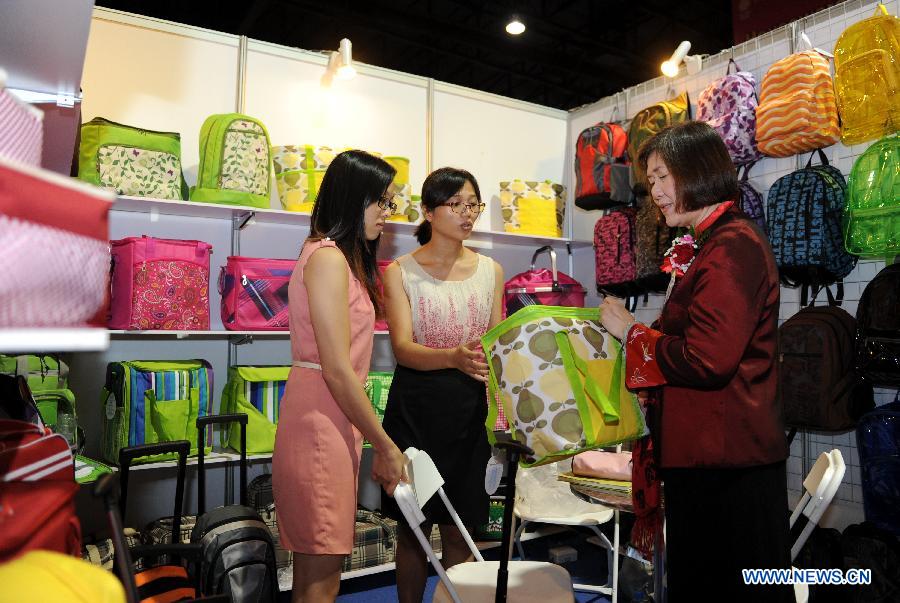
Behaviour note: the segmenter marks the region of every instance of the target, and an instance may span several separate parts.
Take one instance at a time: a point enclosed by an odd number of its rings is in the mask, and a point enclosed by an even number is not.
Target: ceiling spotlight
[[[328,62],[326,70],[321,79],[321,84],[326,87],[330,87],[335,78],[343,80],[351,79],[356,76],[356,71],[352,63],[352,45],[349,39],[345,38],[340,41],[339,51],[331,51],[328,55]]]
[[[525,31],[526,27],[522,21],[516,16],[513,16],[510,22],[505,27],[506,32],[512,35],[520,35]]]
[[[691,43],[685,40],[681,42],[671,56],[669,60],[663,62],[661,66],[661,70],[664,75],[668,77],[673,78],[678,76],[679,66],[687,54],[691,47]]]

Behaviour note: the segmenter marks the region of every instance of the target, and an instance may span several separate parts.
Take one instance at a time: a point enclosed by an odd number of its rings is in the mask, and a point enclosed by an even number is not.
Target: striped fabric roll
[[[762,81],[760,93],[760,101],[757,111],[756,136],[759,150],[769,156],[785,157],[829,146],[840,140],[840,132],[836,102],[829,61],[817,51],[810,50],[793,54],[775,63],[768,71]]]
[[[14,97],[9,91],[0,87],[0,144],[0,156],[34,166],[40,166],[42,153],[42,138],[43,134],[42,125],[43,114],[38,110]]]

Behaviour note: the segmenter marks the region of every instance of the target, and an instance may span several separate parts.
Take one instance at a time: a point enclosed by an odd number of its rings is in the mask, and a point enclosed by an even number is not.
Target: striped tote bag
[[[248,414],[247,439],[247,454],[264,454],[273,452],[280,400],[283,396],[291,366],[231,366],[222,399],[222,413],[244,413]],[[240,450],[240,429],[228,429],[227,444],[235,450]]]

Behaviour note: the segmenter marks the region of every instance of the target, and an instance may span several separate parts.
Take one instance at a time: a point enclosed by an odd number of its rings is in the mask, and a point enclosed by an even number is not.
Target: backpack
[[[842,243],[842,225],[841,221],[846,185],[842,174],[830,165],[824,153],[819,150],[822,165],[812,166],[812,155],[806,166],[778,179],[769,190],[767,202],[768,234],[783,283],[789,286],[804,285],[801,305],[806,306],[806,286],[821,286],[838,282],[850,273],[856,264],[857,258],[846,253]],[[839,301],[843,298],[843,285],[839,283],[837,296]]]
[[[895,401],[878,407],[860,418],[856,431],[856,446],[858,453],[864,512],[866,518],[878,527],[900,535],[900,515],[896,512],[900,505],[900,391]]]
[[[638,292],[635,282],[636,276],[635,245],[635,228],[636,208],[626,207],[608,213],[597,220],[594,230],[595,272],[598,292],[619,297],[630,297]]]
[[[871,570],[871,583],[854,589],[851,599],[852,603],[892,603],[900,600],[900,544],[896,535],[879,528],[868,521],[858,524],[854,524],[846,527],[843,533],[841,542],[846,568],[865,569]]]
[[[175,132],[160,132],[117,123],[98,117],[81,126],[78,154],[78,178],[95,185],[114,190],[119,195],[136,196],[175,200],[185,199],[188,191],[182,174],[180,134]]]
[[[228,380],[222,395],[221,414],[242,413],[248,414],[247,437],[247,454],[261,454],[273,452],[280,405],[291,368],[290,366],[230,366],[228,373]],[[240,450],[239,430],[229,428],[227,440],[228,445],[236,450]]]
[[[741,164],[757,160],[761,155],[757,149],[755,136],[756,126],[756,108],[758,104],[756,93],[756,80],[751,72],[741,71],[734,60],[730,59],[724,77],[714,81],[702,91],[698,99],[697,120],[706,122],[720,134],[734,163]],[[729,73],[733,64],[737,73]]]
[[[200,135],[200,149],[197,185],[190,190],[190,201],[232,204],[262,208],[270,208],[270,175],[271,165],[269,137],[265,127],[260,121],[242,114],[230,113],[209,116],[202,125]]]
[[[196,432],[192,428],[198,417],[206,416],[212,408],[213,382],[213,369],[206,360],[147,361],[142,360],[113,362],[107,365],[105,384],[101,394],[103,410],[101,452],[103,459],[118,464],[120,449],[127,446],[182,440],[191,441],[191,454],[197,454]],[[141,457],[142,462],[174,459],[174,453]],[[206,447],[211,446],[211,440],[206,443]]]
[[[749,181],[749,171],[755,163],[755,161],[737,168],[739,179],[739,205],[741,210],[751,219],[759,225],[764,233],[766,228],[764,209],[765,202],[763,196]]]
[[[889,257],[900,254],[900,205],[900,137],[891,136],[874,143],[855,161],[850,175],[848,200],[844,210],[845,225],[844,242],[848,252],[865,257]]]
[[[642,179],[637,172],[637,158],[641,144],[667,126],[691,120],[691,110],[689,97],[687,92],[683,92],[678,97],[654,104],[638,112],[632,119],[630,123],[627,137],[628,145],[628,156],[632,163],[632,183],[640,183]]]
[[[575,168],[576,181],[575,190],[575,203],[579,208],[587,210],[604,209],[628,203],[631,195],[629,175],[630,166],[627,155],[627,134],[618,123],[606,123],[600,122],[583,130],[579,135],[576,145]]]
[[[860,382],[854,371],[854,345],[855,319],[843,309],[833,305],[821,307],[805,307],[778,327],[778,397],[783,408],[785,423],[791,427],[830,431],[845,431],[853,428],[858,418],[874,406],[872,387]]]
[[[840,134],[839,122],[829,61],[816,50],[808,50],[790,55],[776,62],[766,73],[761,83],[759,105],[756,110],[756,139],[759,151],[772,157],[786,157],[829,146],[838,141]]]
[[[856,361],[859,372],[876,385],[895,388],[900,387],[900,264],[893,264],[885,267],[867,284],[861,296],[857,309],[857,318]]]
[[[841,138],[844,145],[848,146],[875,139],[900,129],[900,23],[900,19],[889,14],[883,5],[879,3],[874,16],[853,24],[844,31],[837,40],[834,51],[835,71],[834,83],[838,108],[841,119]]]
[[[642,195],[636,201],[634,248],[635,264],[635,279],[640,292],[665,292],[670,277],[661,270],[665,252],[670,246],[676,230],[667,226],[665,219],[649,195]]]

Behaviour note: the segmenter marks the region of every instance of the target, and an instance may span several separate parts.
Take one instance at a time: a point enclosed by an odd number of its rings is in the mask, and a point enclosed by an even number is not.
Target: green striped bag
[[[103,429],[101,452],[103,459],[116,464],[120,448],[141,444],[185,440],[191,441],[191,454],[197,454],[197,418],[208,414],[211,410],[213,383],[213,370],[206,360],[154,361],[141,360],[114,362],[107,364],[106,382],[101,395],[103,410]],[[142,457],[139,462],[175,459],[175,453]],[[206,448],[212,443],[208,439]]]
[[[221,410],[222,414],[235,413],[244,413],[248,414],[247,439],[247,454],[264,454],[273,452],[279,412],[279,404],[283,396],[291,366],[231,366],[229,370],[228,378],[222,398]],[[240,431],[236,429],[228,429],[227,444],[235,450],[240,450]]]

